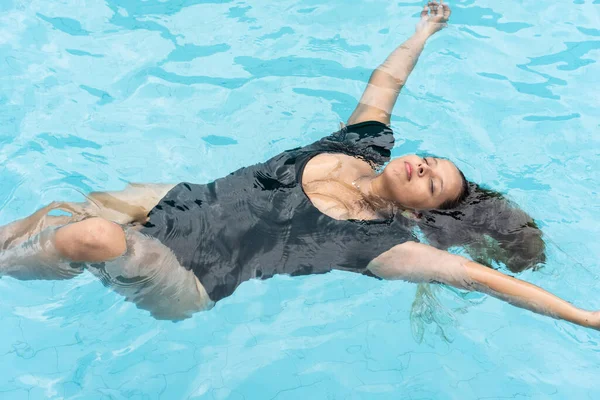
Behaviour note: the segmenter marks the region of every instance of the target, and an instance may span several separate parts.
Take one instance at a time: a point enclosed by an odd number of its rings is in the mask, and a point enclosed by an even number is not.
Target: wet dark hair
[[[463,247],[473,260],[490,267],[497,267],[502,263],[512,272],[516,273],[531,268],[537,269],[545,260],[545,244],[542,238],[542,233],[533,219],[526,213],[499,193],[479,186],[466,180],[461,172],[463,179],[463,189],[460,196],[456,199],[445,203],[437,210],[424,211],[418,225],[430,244],[436,248],[446,250],[451,247],[458,246]]]
[[[461,177],[462,186],[461,191],[457,198],[448,200],[439,206],[439,210],[444,210],[453,209],[457,207],[466,199],[469,194],[469,184],[460,168],[458,171]]]

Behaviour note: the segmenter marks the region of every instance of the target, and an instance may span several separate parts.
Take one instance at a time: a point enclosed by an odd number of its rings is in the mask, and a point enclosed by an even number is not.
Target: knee
[[[83,221],[60,228],[56,233],[55,242],[56,247],[62,255],[73,261],[88,262],[97,262],[109,260],[117,257],[123,254],[126,250],[126,240],[124,231],[119,225],[101,218],[91,218]]]

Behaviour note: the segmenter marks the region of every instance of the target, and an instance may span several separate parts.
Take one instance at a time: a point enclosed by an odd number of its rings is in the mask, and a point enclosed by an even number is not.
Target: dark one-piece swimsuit
[[[140,232],[158,239],[172,250],[182,266],[193,271],[214,302],[232,294],[242,282],[253,278],[266,279],[277,274],[302,275],[327,273],[333,269],[350,271],[370,275],[366,267],[371,260],[394,246],[415,238],[411,221],[399,216],[374,221],[336,220],[320,212],[311,202],[302,189],[301,180],[304,167],[311,158],[322,153],[342,153],[363,159],[376,168],[388,162],[394,142],[392,130],[382,123],[371,121],[348,126],[310,145],[284,152],[263,163],[243,168],[208,184],[179,183],[149,212],[149,219]]]

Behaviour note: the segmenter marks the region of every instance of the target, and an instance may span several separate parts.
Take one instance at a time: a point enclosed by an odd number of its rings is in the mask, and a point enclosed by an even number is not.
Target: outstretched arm
[[[397,98],[417,62],[420,55],[428,38],[445,26],[450,16],[450,8],[445,4],[434,1],[425,6],[421,14],[421,18],[416,28],[415,34],[391,53],[388,57],[373,73],[356,109],[348,120],[348,125],[371,120],[379,121],[388,125],[390,124],[390,116]]]
[[[559,319],[563,319],[582,326],[600,330],[600,313],[583,310],[536,286],[483,266],[467,259],[423,244],[412,242],[408,242],[397,246],[379,256],[370,263],[368,267],[371,272],[384,279],[399,279],[415,282],[437,282],[463,289],[482,292],[508,302],[518,307],[527,309],[537,313]]]

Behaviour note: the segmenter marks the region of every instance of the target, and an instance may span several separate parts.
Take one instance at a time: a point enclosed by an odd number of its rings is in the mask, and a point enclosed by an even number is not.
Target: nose
[[[417,168],[419,178],[420,177],[422,177],[430,173],[431,169],[429,165],[422,163],[420,163]]]

